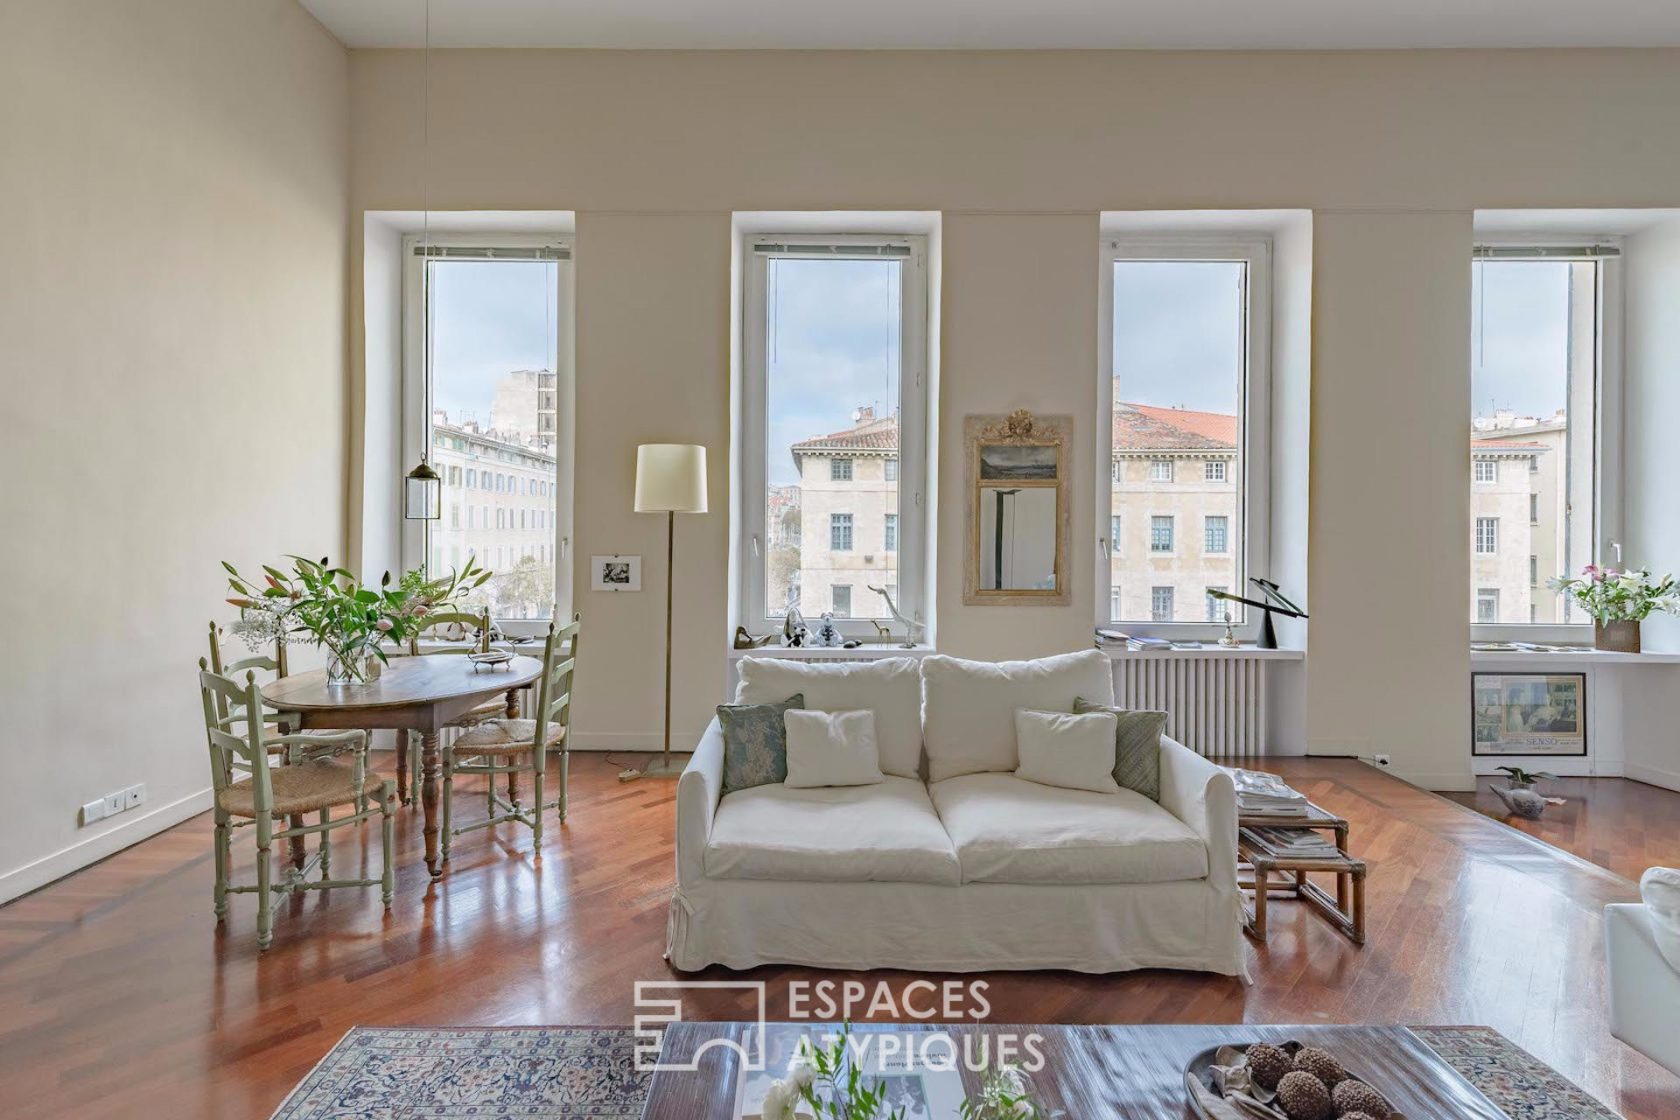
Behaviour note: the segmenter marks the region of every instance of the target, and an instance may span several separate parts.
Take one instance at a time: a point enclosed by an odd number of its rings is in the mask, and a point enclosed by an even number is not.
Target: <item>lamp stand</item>
[[[644,777],[679,777],[685,767],[673,764],[671,757],[672,629],[673,619],[674,525],[675,511],[667,511],[667,557],[664,702],[663,752],[660,762],[651,762],[641,771]]]

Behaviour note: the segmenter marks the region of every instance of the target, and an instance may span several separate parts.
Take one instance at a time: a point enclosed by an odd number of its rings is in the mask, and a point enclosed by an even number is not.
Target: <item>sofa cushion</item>
[[[936,782],[964,774],[1014,771],[1019,764],[1013,712],[1021,708],[1072,713],[1075,700],[1080,697],[1103,704],[1113,703],[1113,668],[1105,653],[1095,649],[1028,661],[978,662],[931,654],[921,662],[925,695],[924,740],[929,758],[929,780]]]
[[[1206,878],[1209,858],[1203,842],[1189,826],[1153,801],[1130,790],[1102,793],[1046,786],[1004,774],[974,774],[935,783],[928,787],[936,809],[957,851],[964,882],[1036,884],[1090,884],[1153,883]]]
[[[722,789],[725,793],[785,781],[787,774],[787,757],[785,713],[790,709],[803,707],[803,698],[796,694],[777,701],[753,704],[719,705],[715,711],[723,733],[725,751]]]
[[[1649,912],[1653,934],[1660,952],[1676,972],[1680,972],[1680,868],[1652,867],[1644,873],[1640,882],[1642,898]]]
[[[867,709],[834,713],[809,710],[788,711],[785,716],[787,735],[787,776],[785,784],[791,788],[835,787],[877,784],[883,781],[875,730],[874,711]]]
[[[1021,709],[1014,713],[1020,763],[1014,774],[1019,778],[1045,785],[1104,793],[1117,793],[1121,788],[1113,778],[1116,716],[1106,711],[1078,715]]]
[[[1160,775],[1161,743],[1168,717],[1165,711],[1132,710],[1110,705],[1098,705],[1079,697],[1075,703],[1074,712],[1080,714],[1106,712],[1116,716],[1115,755],[1111,774],[1118,785],[1135,791],[1158,802],[1160,798]]]
[[[877,785],[800,789],[771,784],[729,794],[721,798],[705,852],[705,872],[712,878],[796,881],[887,881],[957,885],[960,881],[958,858],[922,783],[916,780],[890,776]]]
[[[743,657],[738,664],[739,680],[736,703],[773,703],[795,693],[804,694],[804,708],[830,712],[870,709],[875,712],[881,770],[887,774],[915,779],[919,773],[922,750],[921,676],[915,659],[898,657],[856,662],[804,661],[781,658]]]

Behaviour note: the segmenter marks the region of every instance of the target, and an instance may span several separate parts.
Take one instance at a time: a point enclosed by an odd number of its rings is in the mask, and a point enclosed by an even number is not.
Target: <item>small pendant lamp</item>
[[[404,519],[432,521],[441,519],[441,478],[429,464],[431,389],[431,373],[430,332],[428,329],[422,363],[425,422],[422,427],[422,457],[420,463],[405,476],[403,487]],[[430,0],[426,0],[423,63],[423,173],[428,180],[424,194],[424,206],[422,246],[429,251],[429,86],[430,30]]]

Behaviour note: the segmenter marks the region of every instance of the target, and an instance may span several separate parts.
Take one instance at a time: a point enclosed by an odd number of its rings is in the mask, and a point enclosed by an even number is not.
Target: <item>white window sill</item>
[[[1471,664],[1516,663],[1557,668],[1573,665],[1590,666],[1616,664],[1642,664],[1651,665],[1680,664],[1680,652],[1660,652],[1652,651],[1632,653],[1588,649],[1571,651],[1507,650],[1471,650]]]
[[[1254,660],[1295,661],[1305,660],[1306,651],[1302,649],[1265,649],[1249,644],[1232,647],[1221,646],[1211,640],[1199,648],[1183,649],[1148,649],[1134,650],[1120,646],[1105,646],[1099,647],[1112,660],[1133,659],[1195,659],[1209,657],[1241,658]]]
[[[893,657],[920,658],[936,651],[933,646],[921,645],[909,649],[898,645],[882,645],[876,641],[852,648],[834,647],[785,647],[773,645],[751,649],[730,648],[727,652],[729,660],[738,660],[743,657],[779,658],[812,660],[829,659],[879,659]]]

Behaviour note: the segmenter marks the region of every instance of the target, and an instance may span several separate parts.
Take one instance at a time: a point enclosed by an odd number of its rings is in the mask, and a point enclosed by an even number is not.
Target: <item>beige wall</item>
[[[1261,54],[677,53],[458,51],[433,59],[434,207],[579,210],[579,555],[628,548],[650,558],[643,577],[657,590],[659,527],[628,513],[632,446],[641,438],[696,438],[714,449],[713,515],[684,522],[678,726],[693,731],[725,677],[726,524],[728,224],[732,210],[914,209],[944,212],[938,422],[954,435],[964,414],[1024,407],[1076,415],[1071,606],[1054,609],[961,607],[961,439],[940,447],[938,636],[942,649],[977,656],[1015,656],[1076,647],[1088,641],[1093,614],[1097,230],[1101,210],[1282,207],[1315,212],[1310,570],[1311,650],[1305,737],[1314,750],[1393,753],[1398,772],[1444,787],[1468,782],[1468,461],[1462,450],[1468,403],[1470,213],[1478,207],[1666,205],[1680,193],[1680,148],[1664,141],[1680,97],[1680,51]],[[415,52],[352,53],[353,210],[420,204],[420,58]],[[578,596],[590,628],[578,714],[582,730],[638,732],[658,710],[658,592],[609,602]],[[1371,462],[1423,464],[1383,483],[1378,504],[1367,485]],[[1275,461],[1298,463],[1298,448],[1277,448]]]
[[[0,369],[8,418],[0,519],[6,527],[7,640],[0,655],[0,901],[208,805],[209,770],[193,672],[223,592],[219,558],[250,566],[288,551],[335,555],[343,547],[346,457],[347,54],[291,0],[183,0],[169,5],[86,0],[56,4],[6,4],[0,28],[0,207],[10,218],[0,290]],[[147,804],[89,828],[77,827],[81,803],[143,781]]]

